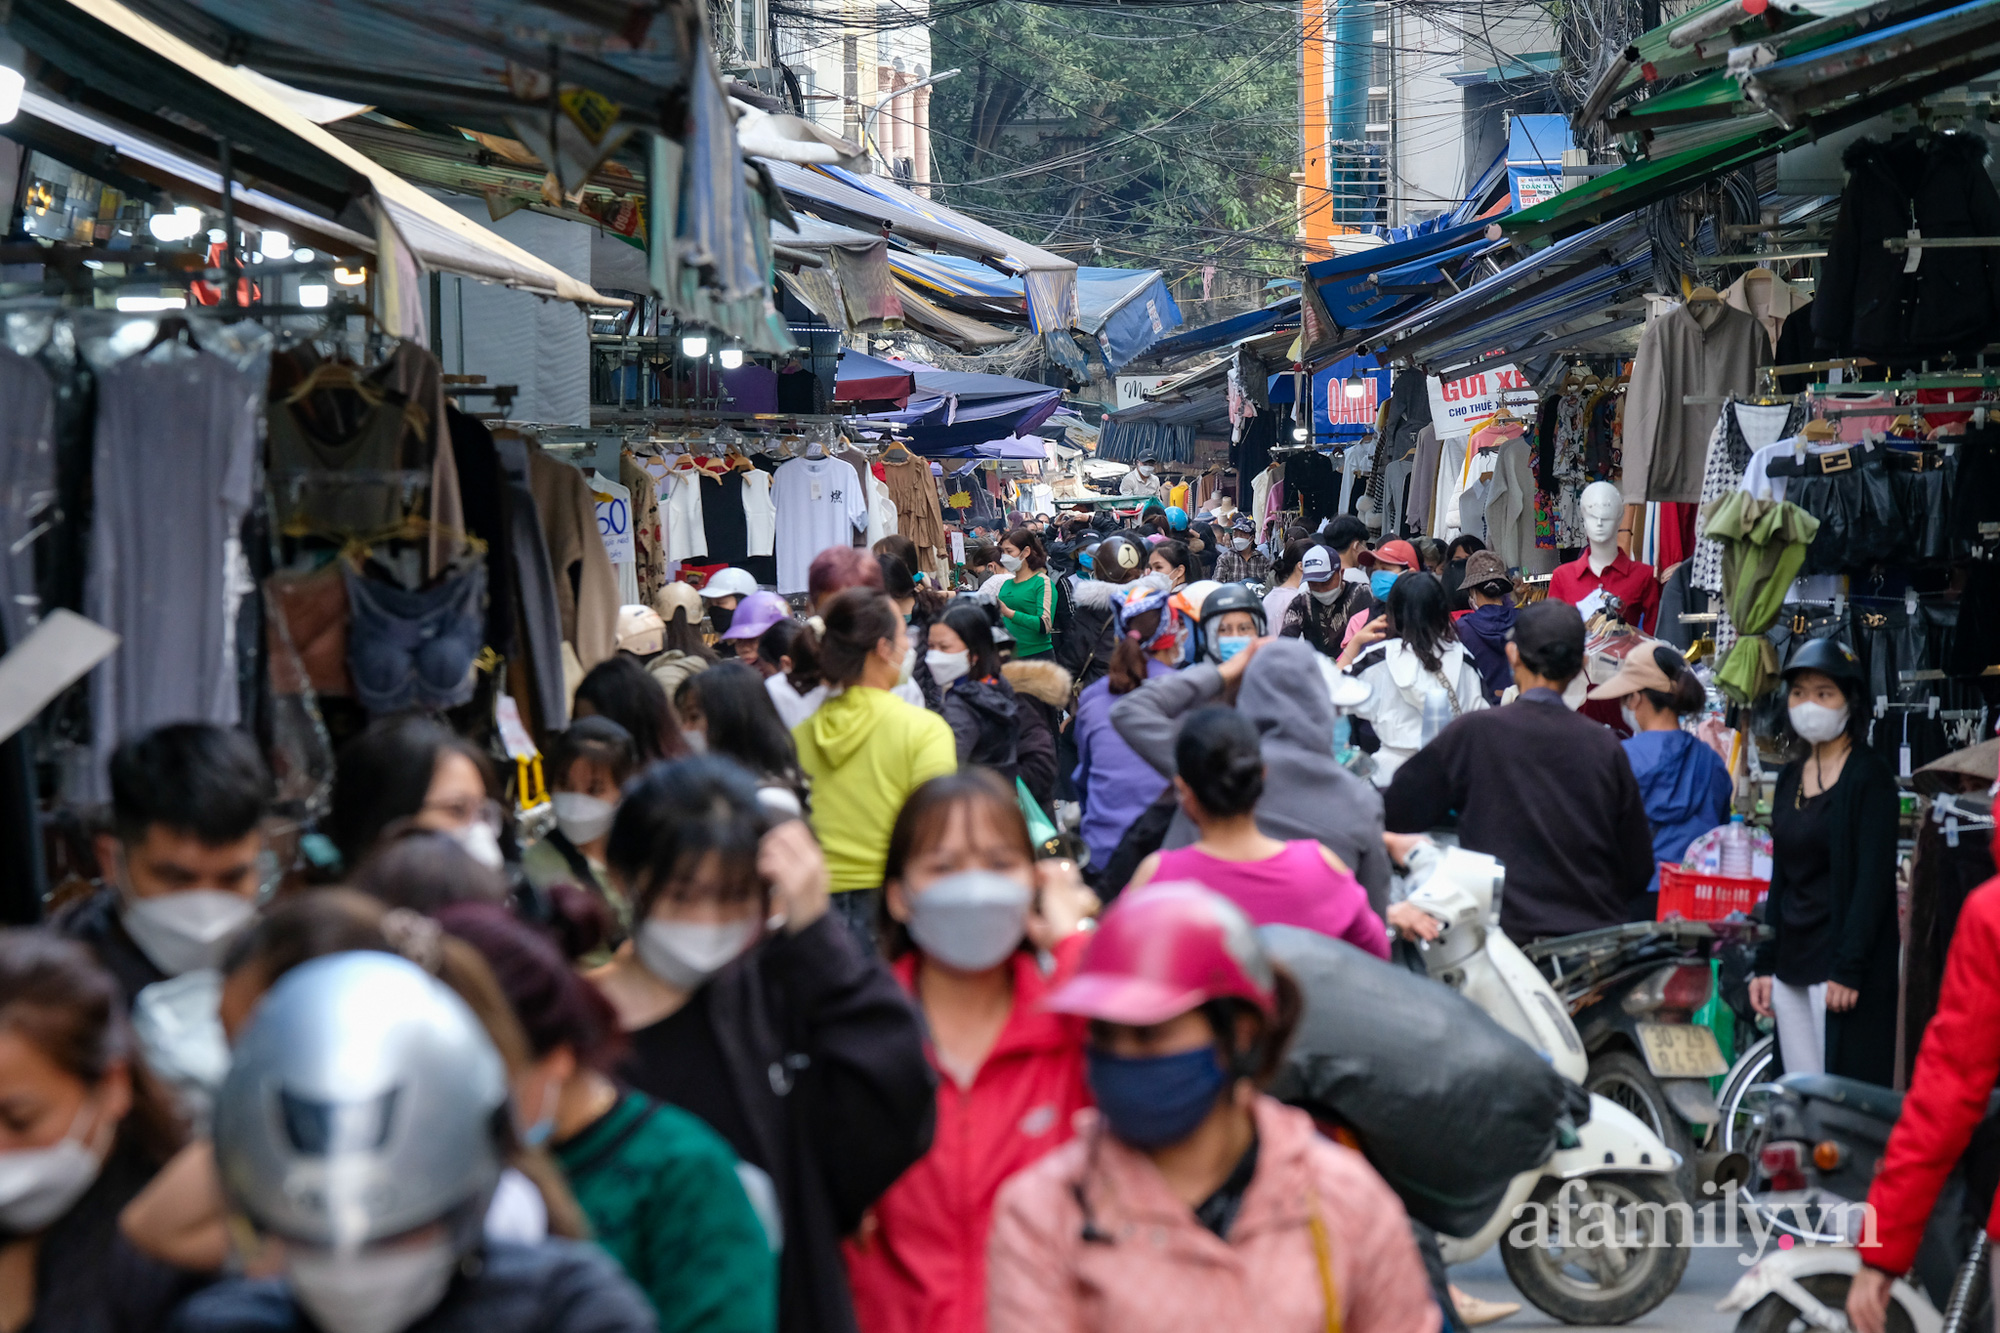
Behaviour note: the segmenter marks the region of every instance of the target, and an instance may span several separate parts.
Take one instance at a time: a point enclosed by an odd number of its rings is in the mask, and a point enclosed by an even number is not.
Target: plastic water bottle
[[[1431,689],[1425,696],[1420,735],[1420,746],[1430,744],[1451,721],[1450,701],[1441,689]]]
[[[1720,871],[1723,876],[1735,878],[1750,878],[1753,872],[1753,854],[1752,839],[1742,813],[1732,815],[1730,824],[1720,841]]]

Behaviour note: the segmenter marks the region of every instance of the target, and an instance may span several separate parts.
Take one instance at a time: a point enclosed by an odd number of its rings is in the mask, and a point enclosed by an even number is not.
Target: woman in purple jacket
[[[1169,604],[1170,594],[1148,578],[1117,589],[1113,601],[1118,638],[1107,676],[1084,689],[1078,699],[1073,727],[1079,762],[1072,776],[1084,810],[1079,832],[1090,849],[1092,870],[1101,871],[1132,824],[1164,791],[1169,780],[1147,763],[1120,737],[1109,721],[1115,699],[1136,689],[1151,677],[1170,674],[1182,656],[1185,627],[1182,617]]]

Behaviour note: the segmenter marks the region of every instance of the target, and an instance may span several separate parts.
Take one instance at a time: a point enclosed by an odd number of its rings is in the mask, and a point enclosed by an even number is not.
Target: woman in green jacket
[[[514,1110],[523,1141],[550,1146],[600,1244],[653,1301],[661,1333],[773,1333],[777,1325],[776,1199],[766,1176],[741,1162],[724,1139],[693,1114],[618,1085],[602,1072],[618,1055],[618,1021],[605,998],[572,970],[554,944],[496,904],[460,903],[438,912],[439,924],[483,954],[527,1033],[536,1063]]]
[[[1000,544],[1000,562],[1011,577],[999,587],[998,596],[1005,627],[1015,641],[1014,661],[1052,658],[1056,590],[1046,570],[1046,554],[1039,536],[1023,526],[1008,533]]]

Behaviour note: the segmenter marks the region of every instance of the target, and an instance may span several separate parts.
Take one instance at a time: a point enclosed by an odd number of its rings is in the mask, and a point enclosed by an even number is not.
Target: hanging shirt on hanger
[[[683,562],[708,556],[703,515],[703,504],[700,486],[703,476],[690,457],[681,454],[668,467],[668,482],[670,489],[664,492],[668,559],[673,562]]]
[[[884,478],[879,475],[884,469],[880,463],[864,463],[862,475],[868,517],[864,541],[872,548],[877,541],[898,531],[898,513]]]
[[[772,488],[778,523],[776,544],[778,592],[786,594],[806,592],[810,561],[820,552],[834,546],[849,545],[854,531],[866,526],[867,506],[857,474],[847,462],[832,458],[809,459],[801,457],[784,464],[775,475]]]
[[[126,736],[172,721],[204,721],[227,726],[240,720],[235,617],[243,592],[254,587],[239,541],[241,523],[253,500],[267,367],[243,371],[225,357],[171,342],[120,362],[99,375],[93,463],[94,496],[84,611],[90,619],[120,635],[125,646],[91,673],[93,760],[85,786],[99,799],[109,798],[105,767],[115,746]]]
[[[1698,501],[1707,441],[1724,395],[1749,396],[1759,367],[1770,363],[1772,343],[1755,317],[1718,302],[1678,306],[1646,327],[1633,363],[1624,431],[1621,486],[1628,505],[1650,500]],[[1718,399],[1715,403],[1686,403],[1687,397]]]
[[[640,600],[637,576],[637,544],[633,524],[631,492],[628,488],[603,476],[601,472],[592,469],[587,478],[593,489],[597,529],[613,567],[621,606],[635,604]]]
[[[772,474],[756,469],[743,473],[743,502],[745,513],[747,552],[750,557],[769,557],[775,554],[776,512],[771,495]]]

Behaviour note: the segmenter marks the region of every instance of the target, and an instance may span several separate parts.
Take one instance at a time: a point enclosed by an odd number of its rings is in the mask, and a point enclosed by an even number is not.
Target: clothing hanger
[[[1815,442],[1824,442],[1838,438],[1838,425],[1828,418],[1815,418],[1804,425],[1802,433],[1804,439]]]
[[[899,441],[892,440],[881,454],[881,460],[886,464],[902,465],[913,461],[913,457],[904,445]]]
[[[142,354],[169,341],[174,341],[196,350],[200,350],[191,323],[182,315],[169,315],[159,320],[154,338],[142,350]]]

